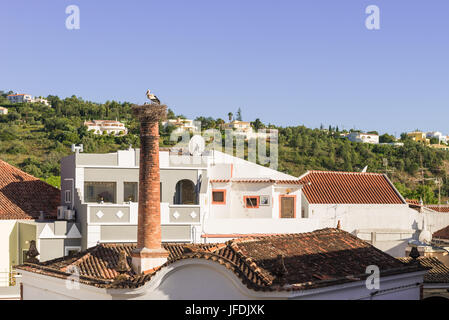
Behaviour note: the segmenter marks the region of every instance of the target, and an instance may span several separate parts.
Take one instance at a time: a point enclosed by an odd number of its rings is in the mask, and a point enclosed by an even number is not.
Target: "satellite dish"
[[[196,156],[200,155],[204,152],[205,148],[205,142],[204,138],[199,135],[195,135],[190,139],[189,146],[189,150],[190,154]]]

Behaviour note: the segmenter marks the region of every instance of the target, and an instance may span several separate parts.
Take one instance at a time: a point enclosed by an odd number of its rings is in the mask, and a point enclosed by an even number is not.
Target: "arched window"
[[[197,196],[195,188],[195,185],[191,180],[185,179],[178,181],[176,185],[176,190],[174,200],[174,204],[198,204]]]

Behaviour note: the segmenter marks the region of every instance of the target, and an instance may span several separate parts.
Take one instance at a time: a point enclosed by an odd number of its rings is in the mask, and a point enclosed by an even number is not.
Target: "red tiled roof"
[[[345,172],[323,171],[310,171],[301,177],[300,181],[305,185],[303,191],[309,203],[318,204],[405,204],[405,202],[393,186],[385,175],[376,173]]]
[[[420,202],[418,200],[414,199],[406,199],[406,202],[411,205],[418,206],[422,206]]]
[[[40,180],[1,160],[0,161],[0,220],[11,219],[33,219],[38,218],[42,210],[46,216],[50,218],[56,217],[57,213],[57,208],[60,203],[60,190]]]
[[[449,283],[449,267],[442,263],[438,258],[434,257],[427,257],[421,256],[417,258],[421,265],[430,269],[424,276],[424,283]],[[408,256],[403,258],[398,258],[401,262],[408,263],[412,262],[414,260]]]
[[[449,205],[445,204],[446,205],[425,205],[425,207],[438,212],[449,212]]]
[[[218,263],[235,273],[248,288],[266,291],[283,290],[303,290],[362,280],[368,276],[365,272],[368,265],[377,265],[380,269],[381,276],[412,272],[423,270],[421,266],[405,264],[349,233],[338,229],[322,229],[310,233],[247,237],[218,244],[163,244],[164,248],[169,251],[168,261],[162,266],[142,275],[136,275],[132,271],[128,271],[126,280],[120,277],[115,269],[118,263],[121,251],[126,251],[130,263],[129,254],[135,248],[135,244],[101,244],[82,252],[71,258],[61,258],[38,264],[26,263],[16,268],[55,277],[66,278],[72,274],[67,272],[70,266],[76,266],[80,272],[80,281],[90,285],[113,288],[135,288],[143,285],[164,267],[183,259],[203,259]]]
[[[435,239],[435,238],[440,239],[445,239],[449,240],[449,226],[446,227],[441,229],[433,233],[432,238]]]

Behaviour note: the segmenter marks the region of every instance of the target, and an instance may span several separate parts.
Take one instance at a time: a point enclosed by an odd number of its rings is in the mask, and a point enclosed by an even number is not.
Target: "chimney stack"
[[[139,182],[138,221],[137,248],[131,253],[133,270],[138,274],[162,265],[166,262],[168,256],[168,252],[162,248],[161,241],[160,196],[160,179],[159,156],[159,121],[166,117],[166,106],[155,103],[133,106],[133,114],[140,120],[140,149]]]

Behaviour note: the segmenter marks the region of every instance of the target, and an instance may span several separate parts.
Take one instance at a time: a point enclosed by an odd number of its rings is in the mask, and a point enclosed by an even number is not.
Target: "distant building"
[[[88,129],[88,131],[94,131],[94,134],[102,134],[105,132],[108,134],[120,135],[121,134],[126,135],[128,131],[124,124],[118,121],[110,120],[93,120],[91,121],[85,121],[84,124]]]
[[[259,132],[255,131],[252,126],[250,122],[239,121],[237,120],[233,120],[232,122],[221,125],[221,129],[226,130],[233,130],[234,135],[236,135],[245,136],[245,140],[250,139],[257,139],[257,138],[270,140],[270,132],[272,133],[275,131],[272,129],[267,129],[267,132],[264,131],[264,129],[259,130]]]
[[[35,97],[32,102],[36,103],[40,103],[44,104],[48,106],[50,106],[50,105],[47,99],[40,97]]]
[[[400,142],[389,142],[387,143],[379,143],[382,145],[389,145],[397,147],[401,147],[404,146],[404,143]]]
[[[0,107],[0,115],[7,115],[8,113],[8,109],[3,107]]]
[[[17,94],[12,94],[7,96],[7,98],[10,102],[15,103],[26,103],[24,102],[33,103],[42,103],[48,106],[50,106],[50,103],[49,105],[48,100],[41,97],[34,97],[34,99],[31,95],[27,94],[21,94],[15,93]]]
[[[449,151],[449,146],[447,145],[435,144],[431,144],[430,147],[433,148],[441,150]]]
[[[412,140],[417,142],[421,142],[425,144],[430,144],[430,138],[429,140],[426,136],[426,133],[418,131],[413,131],[415,132],[411,132],[407,133],[407,137],[408,135]]]
[[[15,103],[33,102],[33,98],[31,95],[27,94],[21,94],[15,93],[17,94],[12,94],[7,96],[7,98],[10,102]]]
[[[181,131],[186,130],[191,131],[195,131],[197,128],[194,123],[194,120],[188,119],[176,118],[178,119],[169,119],[161,123],[162,127],[165,128],[169,126],[173,126],[177,128],[176,130]]]
[[[353,142],[369,143],[374,144],[378,144],[379,142],[379,137],[377,134],[373,134],[357,132],[352,132],[347,135],[347,137],[348,139]]]
[[[223,126],[223,129],[229,129],[237,131],[239,131],[247,133],[252,133],[252,128],[250,122],[247,122],[235,120],[229,123],[225,123]]]
[[[434,138],[438,139],[438,143],[445,142],[443,143],[447,143],[447,137],[445,136],[440,132],[435,131],[433,132],[428,132],[426,133],[426,137],[430,139],[433,138]]]

